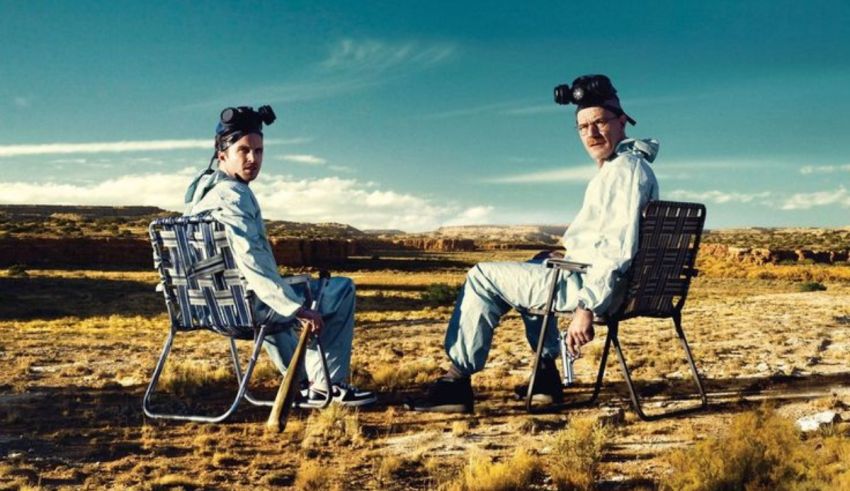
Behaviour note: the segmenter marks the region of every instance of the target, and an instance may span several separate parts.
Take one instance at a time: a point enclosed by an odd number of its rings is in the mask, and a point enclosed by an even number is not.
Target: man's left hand
[[[573,318],[568,329],[567,342],[567,348],[569,352],[575,359],[581,356],[580,348],[594,339],[595,333],[593,325],[593,313],[589,310],[577,308],[574,313]]]

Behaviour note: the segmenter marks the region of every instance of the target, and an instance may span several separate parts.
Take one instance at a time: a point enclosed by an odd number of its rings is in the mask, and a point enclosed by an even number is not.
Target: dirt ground
[[[143,417],[140,403],[169,326],[154,272],[33,270],[25,277],[0,276],[0,488],[37,488],[240,489],[296,486],[320,489],[431,489],[448,484],[475,455],[504,461],[520,447],[540,456],[551,452],[552,436],[578,418],[603,418],[613,429],[598,471],[597,489],[654,489],[670,475],[669,453],[718,433],[736,415],[768,403],[789,420],[830,408],[850,406],[850,282],[824,282],[825,291],[801,292],[793,279],[750,279],[701,276],[694,281],[682,322],[710,396],[707,411],[645,423],[634,415],[615,355],[610,357],[599,405],[547,414],[527,415],[512,390],[528,376],[531,356],[518,315],[510,313],[498,330],[486,369],[472,378],[477,397],[474,415],[419,414],[406,411],[401,404],[446,367],[441,343],[450,307],[430,305],[419,296],[432,283],[459,284],[469,264],[495,257],[491,252],[355,260],[341,273],[354,278],[359,290],[353,366],[356,384],[381,391],[378,405],[358,411],[295,412],[283,435],[266,434],[264,424],[269,409],[243,404],[234,417],[222,424],[164,422]],[[623,323],[620,338],[649,413],[692,402],[690,378],[670,321],[639,319]],[[228,367],[226,339],[203,332],[179,334],[164,378],[175,381],[181,367],[187,379],[154,399],[161,410],[217,411],[227,406],[236,386]],[[576,399],[590,391],[606,330],[602,326],[576,368],[579,383],[567,395]],[[279,380],[264,355],[254,384],[256,393],[271,399]],[[529,485],[537,489],[553,489],[553,482],[543,474]],[[499,252],[499,258],[518,259],[528,252]],[[249,346],[241,345],[244,361]]]

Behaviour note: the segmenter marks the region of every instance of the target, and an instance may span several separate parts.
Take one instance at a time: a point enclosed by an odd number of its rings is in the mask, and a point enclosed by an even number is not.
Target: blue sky
[[[179,210],[185,185],[209,162],[213,130],[220,110],[227,106],[272,104],[280,119],[266,130],[266,159],[261,177],[252,185],[267,218],[303,221],[338,221],[365,228],[433,229],[442,225],[488,223],[568,223],[579,209],[585,186],[595,169],[575,133],[573,110],[552,103],[552,87],[586,73],[606,73],[618,88],[624,109],[638,121],[628,136],[658,138],[662,149],[654,166],[663,198],[706,202],[709,227],[772,226],[850,226],[850,161],[846,115],[850,113],[850,3],[844,1],[640,2],[22,2],[0,1],[0,71],[0,202],[123,205],[144,204]]]

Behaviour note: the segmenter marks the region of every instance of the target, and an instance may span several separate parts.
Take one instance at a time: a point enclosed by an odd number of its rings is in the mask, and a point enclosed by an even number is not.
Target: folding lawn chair
[[[707,407],[707,398],[681,324],[681,314],[692,278],[698,274],[694,266],[705,219],[705,208],[702,204],[659,201],[652,201],[644,210],[640,226],[639,247],[627,277],[628,284],[624,300],[616,313],[608,318],[595,319],[595,323],[607,324],[608,330],[592,395],[588,400],[568,405],[590,404],[596,401],[601,388],[610,346],[614,345],[635,411],[642,420],[651,420],[701,409]],[[620,322],[640,316],[666,319],[672,318],[678,338],[683,348],[701,400],[700,405],[649,415],[644,413],[617,336]],[[526,400],[526,407],[529,412],[533,410],[531,398],[535,375],[542,351],[544,336],[551,315],[558,316],[571,313],[553,311],[553,306],[561,271],[585,272],[591,265],[550,258],[545,264],[555,270],[550,286],[550,293],[545,309],[531,313],[544,316]],[[566,386],[569,382],[572,361],[563,355]],[[566,333],[561,333],[562,354],[566,353]]]
[[[161,277],[157,289],[163,292],[171,324],[170,331],[143,399],[143,411],[148,417],[155,418],[204,422],[221,422],[234,413],[243,398],[258,406],[272,406],[274,401],[257,399],[250,394],[248,387],[265,336],[291,327],[287,325],[259,325],[252,312],[253,293],[248,289],[236,266],[226,238],[224,226],[205,213],[197,216],[164,218],[153,221],[149,228],[155,266]],[[231,356],[238,386],[237,394],[227,411],[215,416],[158,413],[151,409],[151,398],[170,352],[176,333],[192,331],[200,329],[209,330],[229,338]],[[235,340],[254,340],[251,355],[243,374]],[[309,274],[284,278],[292,285],[309,282]],[[322,358],[325,382],[330,380],[324,354],[316,337],[317,346]],[[328,395],[322,407],[330,403],[332,390],[327,390]],[[309,284],[306,289],[309,296]]]

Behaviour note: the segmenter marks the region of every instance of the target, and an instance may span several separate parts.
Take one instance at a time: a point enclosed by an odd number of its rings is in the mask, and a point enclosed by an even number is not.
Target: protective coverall
[[[588,184],[582,207],[562,238],[566,259],[592,265],[586,274],[562,273],[554,304],[557,311],[574,311],[579,302],[598,315],[615,311],[622,299],[625,275],[637,250],[640,216],[647,203],[659,197],[658,184],[650,165],[658,151],[658,141],[625,139],[615,149],[615,157],[605,163]],[[526,338],[532,347],[536,346],[542,317],[528,314],[526,309],[541,309],[545,307],[549,283],[554,270],[540,264],[512,262],[484,262],[471,268],[457,300],[445,337],[445,349],[452,363],[466,376],[484,368],[490,348],[494,331],[502,316],[512,307],[519,311],[525,324]],[[544,356],[555,357],[560,353],[556,329],[548,328],[544,342]]]
[[[226,236],[239,271],[245,277],[248,287],[255,295],[254,315],[261,324],[296,324],[294,314],[305,302],[305,285],[290,286],[280,277],[268,238],[258,202],[247,184],[218,170],[201,177],[188,191],[191,198],[185,213],[191,215],[209,211],[213,217],[225,225]],[[335,384],[345,381],[349,372],[353,336],[355,293],[354,284],[349,278],[333,277],[327,283],[318,309],[325,324],[319,336],[326,356],[331,382]],[[293,329],[286,329],[276,334],[267,336],[264,347],[278,369],[284,373],[299,339]],[[321,358],[315,345],[308,347],[305,359],[305,367],[308,380],[324,388],[325,382],[321,368]],[[318,280],[311,280],[310,286],[314,299],[317,292]]]

